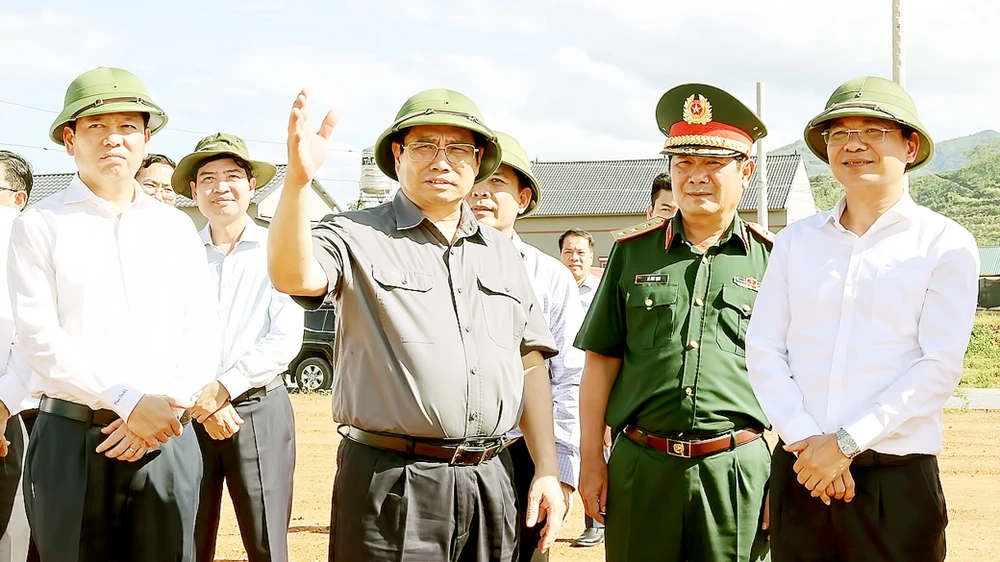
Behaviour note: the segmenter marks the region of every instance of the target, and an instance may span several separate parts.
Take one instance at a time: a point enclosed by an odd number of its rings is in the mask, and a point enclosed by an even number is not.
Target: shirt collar
[[[512,234],[511,239],[515,247],[522,257],[525,257],[527,248],[526,247],[527,245],[523,242],[515,230]]]
[[[737,247],[741,248],[745,253],[749,253],[749,244],[748,240],[749,234],[746,228],[746,223],[742,221],[737,213],[734,217],[733,221],[719,240],[716,245],[721,247],[725,244],[735,240]],[[683,220],[679,210],[672,219],[668,223],[666,231],[665,249],[669,251],[679,237],[683,242],[688,243],[683,227]]]
[[[898,201],[883,214],[883,216],[895,216],[904,219],[914,220],[919,207],[913,200],[908,190],[902,193],[902,195]],[[826,212],[826,215],[819,225],[821,227],[828,223],[832,224],[839,229],[846,231],[840,221],[847,204],[846,195],[841,197],[832,209]],[[880,216],[877,222],[882,221]]]
[[[246,242],[261,244],[266,243],[267,235],[267,229],[258,225],[248,215],[245,228],[238,241],[237,245]],[[211,238],[210,228],[210,224],[206,224],[204,228],[199,231],[202,240],[205,245],[215,245]]]
[[[592,273],[588,273],[587,277],[586,277],[581,285],[589,288],[595,291],[599,283],[599,279]]]
[[[92,200],[99,202],[106,202],[94,193],[82,180],[77,172],[73,177],[70,183],[63,192],[63,201],[68,204]],[[152,203],[158,204],[162,204],[154,198],[143,191],[140,185],[137,181],[133,180],[134,194],[134,199],[126,208],[131,207],[142,208],[147,206]]]
[[[417,227],[427,218],[416,204],[406,196],[402,189],[399,189],[391,204],[396,224],[397,230],[407,230]],[[481,238],[480,226],[468,204],[463,200],[461,204],[461,214],[458,226],[456,239],[461,238]]]

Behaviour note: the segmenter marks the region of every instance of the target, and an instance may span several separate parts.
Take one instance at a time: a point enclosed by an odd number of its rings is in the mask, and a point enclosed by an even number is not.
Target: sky
[[[2,0],[0,10],[0,147],[27,156],[38,173],[71,172],[74,162],[46,134],[72,79],[96,66],[118,66],[138,74],[169,118],[168,126],[154,137],[147,148],[179,160],[205,135],[222,130],[247,138],[252,158],[285,163],[288,113],[297,93],[305,86],[314,125],[332,107],[339,118],[319,180],[343,207],[357,198],[361,150],[373,144],[407,98],[422,89],[442,87],[460,91],[475,101],[489,126],[517,137],[532,158],[546,161],[657,157],[663,141],[653,114],[661,94],[682,82],[702,82],[722,87],[755,109],[755,83],[765,83],[766,148],[778,148],[801,138],[804,125],[821,110],[829,95],[840,83],[860,75],[891,76],[891,0],[842,0],[835,2],[796,0],[713,1],[547,0],[487,2],[271,0],[96,3],[71,0]],[[995,39],[1000,3],[984,0],[902,0],[905,80],[924,124],[937,141],[1000,127],[1000,50]]]

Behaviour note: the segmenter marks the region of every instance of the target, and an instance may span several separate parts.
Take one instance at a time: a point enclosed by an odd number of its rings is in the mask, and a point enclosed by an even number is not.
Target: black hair
[[[16,191],[23,191],[29,198],[33,182],[33,171],[29,162],[21,156],[12,152],[5,150],[0,150],[0,163],[4,168],[4,180]]]

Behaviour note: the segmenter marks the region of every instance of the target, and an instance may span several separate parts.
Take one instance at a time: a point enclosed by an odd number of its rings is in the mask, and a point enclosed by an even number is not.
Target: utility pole
[[[905,69],[902,44],[902,25],[901,4],[902,0],[892,0],[892,80],[905,90]],[[908,191],[909,187],[909,174],[904,174],[903,182],[904,190]]]
[[[757,213],[757,223],[761,225],[765,230],[769,228],[768,179],[767,170],[766,151],[763,138],[756,141],[757,148],[756,169],[758,190]],[[764,120],[765,96],[765,87],[763,82],[756,82],[757,104],[757,115],[762,121]]]

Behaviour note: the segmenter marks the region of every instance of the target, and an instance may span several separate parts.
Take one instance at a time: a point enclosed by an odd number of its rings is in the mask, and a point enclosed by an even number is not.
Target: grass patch
[[[965,357],[963,377],[959,387],[976,388],[1000,388],[1000,311],[979,311],[976,317],[968,349]]]

